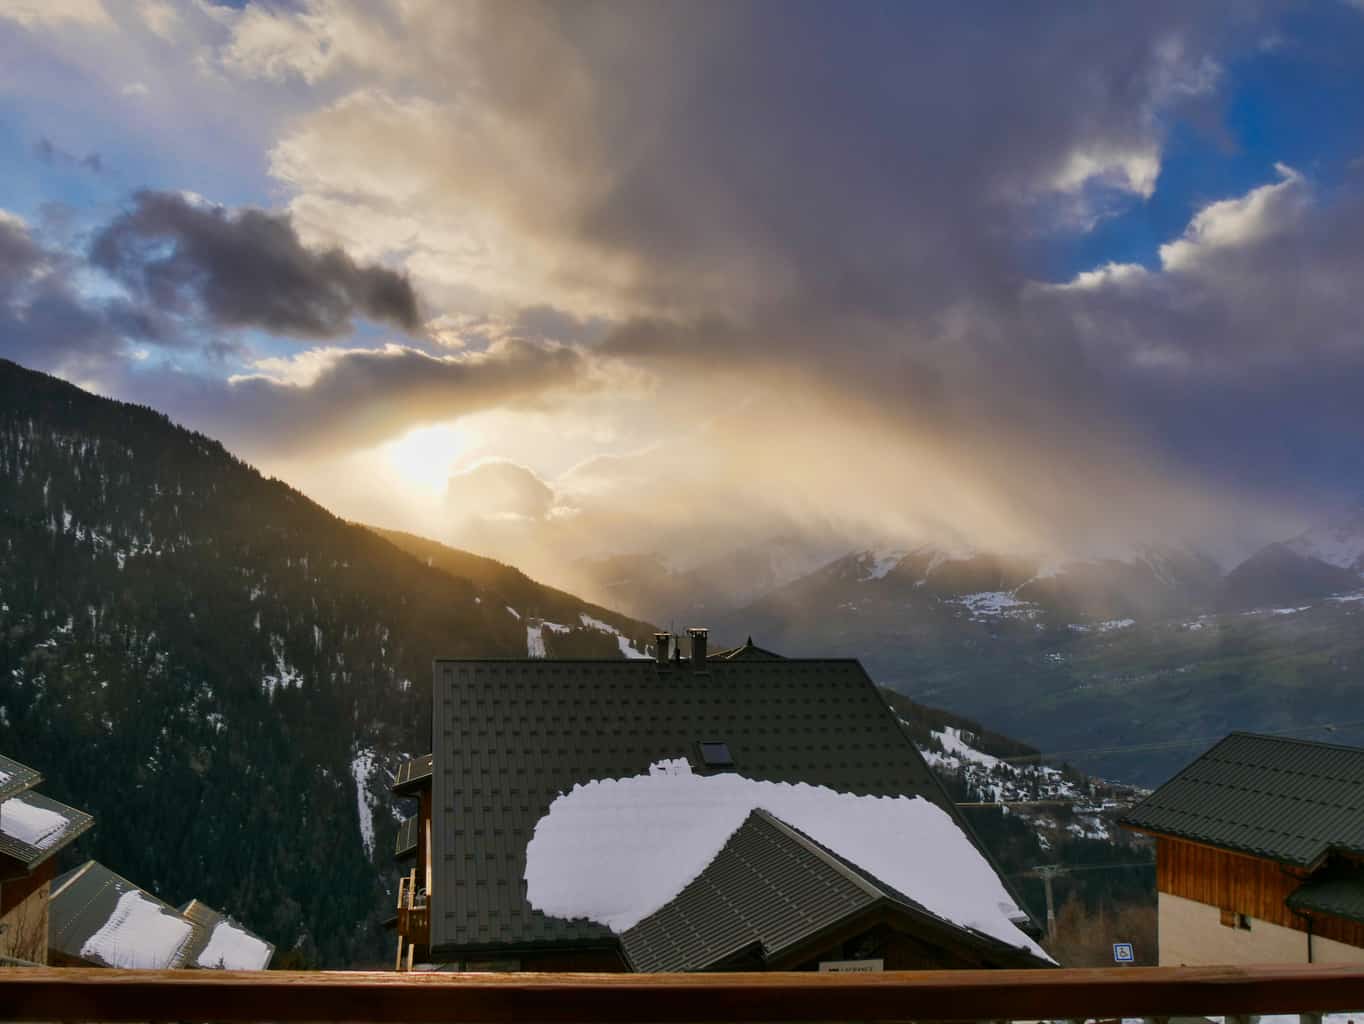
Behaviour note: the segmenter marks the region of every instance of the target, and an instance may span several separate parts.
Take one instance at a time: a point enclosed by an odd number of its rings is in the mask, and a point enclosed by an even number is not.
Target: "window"
[[[699,743],[702,761],[707,768],[730,768],[734,766],[733,758],[726,742],[715,740],[707,741],[703,740]]]

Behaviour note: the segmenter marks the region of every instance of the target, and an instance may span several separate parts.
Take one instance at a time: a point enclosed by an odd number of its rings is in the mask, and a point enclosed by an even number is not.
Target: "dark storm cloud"
[[[1175,108],[1208,103],[1205,53],[1229,41],[1248,17],[1207,17],[1192,5],[1168,3],[1096,8],[1016,5],[959,6],[864,3],[850,9],[798,1],[719,5],[487,5],[472,52],[490,105],[536,138],[560,173],[542,198],[523,190],[509,200],[515,216],[632,263],[631,290],[643,304],[764,313],[790,303],[821,313],[895,317],[932,313],[954,302],[988,300],[1012,289],[1022,274],[1014,247],[1039,213],[1033,203],[1063,191],[1080,203],[1085,160],[1104,171],[1112,187],[1146,189],[1142,159],[1159,152],[1162,118]],[[554,209],[564,180],[578,188],[568,211]]]
[[[302,244],[288,217],[249,208],[231,211],[177,194],[145,191],[136,194],[132,208],[115,219],[95,237],[90,259],[128,287],[142,302],[173,314],[203,315],[221,327],[255,327],[282,334],[320,338],[348,333],[356,315],[416,332],[420,324],[416,294],[406,276],[383,267],[358,265],[340,249],[313,250]]]
[[[109,366],[126,347],[125,333],[140,314],[123,302],[92,303],[79,296],[70,279],[75,267],[63,253],[45,248],[22,221],[0,211],[0,356],[43,370],[93,370]]]
[[[276,366],[276,373],[237,377],[229,381],[167,371],[130,375],[121,387],[136,400],[153,402],[174,417],[253,453],[289,454],[343,451],[381,443],[414,427],[492,408],[529,408],[557,390],[586,387],[590,368],[579,349],[551,344],[537,344],[514,339],[501,341],[478,353],[433,356],[413,348],[391,345],[378,349],[333,350],[308,354],[317,362],[316,372],[294,383]]]

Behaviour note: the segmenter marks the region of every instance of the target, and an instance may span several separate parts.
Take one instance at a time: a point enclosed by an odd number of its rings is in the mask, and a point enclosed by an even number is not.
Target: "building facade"
[[[689,656],[683,658],[669,635],[659,634],[655,660],[437,660],[434,665],[432,753],[404,765],[393,790],[418,802],[417,814],[400,829],[397,852],[408,868],[399,886],[397,968],[572,971],[807,969],[850,959],[893,968],[1043,966],[1051,962],[1030,937],[1036,928],[860,664],[853,659],[786,659],[750,644],[707,654],[705,630],[693,629]],[[714,794],[751,787],[779,787],[789,811],[758,805],[734,820],[705,870],[615,930],[589,910],[548,914],[530,898],[531,838],[547,841],[547,815],[568,813],[559,798],[595,784],[598,799],[622,801],[608,808],[611,829],[589,829],[603,856],[624,864],[619,893],[627,902],[643,873],[617,857],[622,846],[663,862],[669,855],[667,835],[685,835],[689,786]],[[960,911],[941,895],[955,886],[950,870],[938,878],[900,876],[899,865],[930,852],[908,841],[875,870],[840,848],[839,835],[811,835],[791,794],[802,785],[851,803],[887,798],[929,819],[959,864],[972,864],[978,884],[994,893],[986,913]],[[859,846],[860,860],[878,861],[874,835]],[[639,829],[664,837],[660,846],[640,845]],[[663,813],[671,798],[678,814]]]
[[[1234,732],[1132,809],[1122,825],[1157,838],[1159,961],[1162,966],[1252,963],[1364,963],[1364,749]]]

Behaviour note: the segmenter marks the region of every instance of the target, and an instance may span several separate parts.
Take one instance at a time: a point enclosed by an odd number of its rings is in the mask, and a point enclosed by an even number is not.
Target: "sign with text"
[[[1115,943],[1113,946],[1113,957],[1115,962],[1120,963],[1133,963],[1135,959],[1132,943]]]
[[[819,963],[819,972],[824,973],[868,973],[884,971],[884,959],[865,959],[863,960],[829,961]]]

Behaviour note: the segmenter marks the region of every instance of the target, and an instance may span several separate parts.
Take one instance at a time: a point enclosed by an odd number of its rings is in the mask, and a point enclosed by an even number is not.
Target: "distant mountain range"
[[[1195,550],[1145,547],[1124,558],[1051,563],[961,547],[871,548],[853,552],[726,605],[719,589],[688,588],[697,573],[681,574],[642,559],[617,577],[611,600],[643,617],[667,620],[679,615],[712,627],[721,643],[753,635],[766,645],[798,655],[859,656],[881,683],[929,703],[959,711],[1047,750],[1105,751],[1077,757],[1089,771],[1146,783],[1159,782],[1202,746],[1231,729],[1295,729],[1329,723],[1340,731],[1307,730],[1299,735],[1364,738],[1353,695],[1364,678],[1364,517],[1363,506],[1296,537],[1266,546],[1229,571]],[[759,545],[716,564],[780,566]],[[1109,751],[1160,744],[1157,750]],[[756,590],[762,575],[748,572]],[[700,592],[705,602],[685,600]]]

